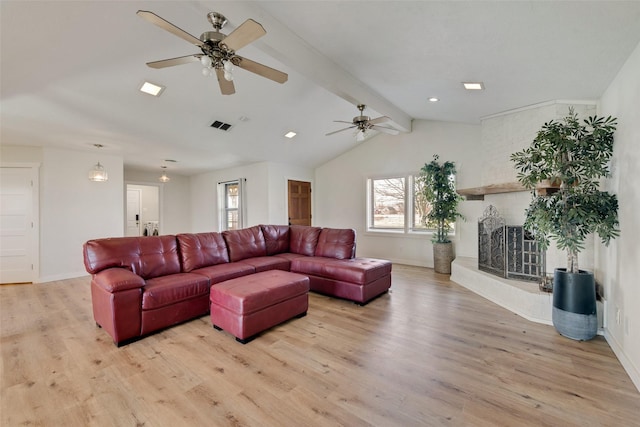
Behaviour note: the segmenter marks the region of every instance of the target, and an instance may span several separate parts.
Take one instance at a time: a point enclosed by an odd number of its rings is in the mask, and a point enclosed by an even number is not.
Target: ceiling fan
[[[222,95],[229,95],[235,93],[232,70],[234,65],[256,74],[282,84],[288,80],[287,74],[243,57],[236,54],[237,50],[251,43],[266,34],[262,25],[252,19],[247,20],[228,35],[219,32],[228,21],[223,15],[216,12],[209,12],[207,16],[215,31],[206,31],[197,38],[150,11],[138,10],[137,15],[151,23],[199,47],[202,52],[190,55],[146,63],[149,67],[157,69],[199,61],[204,66],[203,75],[216,74]]]
[[[351,124],[351,126],[335,131],[326,134],[326,136],[332,135],[346,130],[356,128],[356,132],[355,135],[358,142],[365,140],[372,130],[378,131],[392,135],[398,135],[399,131],[395,129],[379,125],[381,124],[390,121],[390,117],[383,116],[372,119],[368,116],[364,116],[363,112],[366,106],[360,103],[357,107],[360,112],[360,115],[353,118],[351,122],[337,120],[333,122]]]

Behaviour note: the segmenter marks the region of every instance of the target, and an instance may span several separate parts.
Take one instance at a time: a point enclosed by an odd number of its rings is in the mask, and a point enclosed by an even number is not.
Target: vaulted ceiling
[[[169,170],[185,175],[261,161],[287,162],[313,168],[357,145],[351,131],[329,136],[324,134],[344,127],[333,120],[349,120],[358,114],[355,104],[366,103],[368,116],[388,115],[399,130],[410,131],[412,119],[479,123],[483,116],[554,99],[597,100],[640,41],[640,1],[577,1],[262,1],[258,2],[180,1],[0,1],[1,143],[59,147],[95,151],[94,143],[104,145],[103,152],[122,156],[127,168],[158,171],[165,159],[178,160]],[[229,22],[222,32],[228,34],[249,17],[263,24],[267,35],[238,51],[243,56],[288,73],[289,81],[282,85],[237,68],[234,73],[235,95],[221,96],[215,77],[203,77],[198,62],[159,70],[146,67],[145,62],[198,53],[198,48],[137,17],[137,9],[152,11],[195,36],[212,29],[205,16],[212,10],[224,14]],[[167,87],[157,99],[137,91],[145,80]],[[461,86],[464,81],[483,81],[486,90],[470,93]],[[209,126],[216,119],[233,125],[227,133]],[[289,129],[299,134],[290,140],[283,136]],[[428,97],[439,97],[440,102],[428,102]]]

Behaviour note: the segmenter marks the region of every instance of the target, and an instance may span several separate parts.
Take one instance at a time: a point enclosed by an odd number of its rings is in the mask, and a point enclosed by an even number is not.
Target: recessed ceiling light
[[[464,88],[468,90],[483,90],[484,88],[484,86],[482,82],[463,82]]]
[[[284,136],[290,139],[297,135],[297,133],[292,131],[288,131],[290,132],[287,132]]]
[[[438,102],[439,100],[439,98],[435,97],[432,97],[428,98],[428,101],[433,102]]]
[[[145,81],[140,88],[140,91],[156,97],[160,95],[166,87],[158,85]]]

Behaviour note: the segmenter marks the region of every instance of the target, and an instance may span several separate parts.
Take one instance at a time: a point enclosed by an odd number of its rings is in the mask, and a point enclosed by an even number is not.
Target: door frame
[[[33,267],[31,274],[31,283],[38,283],[40,276],[40,269],[39,271],[40,259],[40,220],[39,211],[40,213],[39,202],[40,185],[39,178],[39,171],[41,163],[32,162],[26,163],[0,162],[0,167],[5,168],[23,168],[31,170],[31,178],[33,182],[32,189],[32,210],[31,215],[33,224],[30,238],[31,250],[31,259]]]
[[[158,232],[162,236],[164,227],[163,208],[164,203],[163,190],[163,184],[161,183],[138,181],[125,181],[124,184],[123,197],[124,201],[123,206],[123,219],[124,217],[123,235],[126,235],[127,227],[127,195],[128,185],[135,185],[144,186],[157,187],[159,192],[158,196],[159,224]]]
[[[289,212],[289,188],[288,181],[294,181],[309,182],[311,191],[311,223],[313,226],[315,219],[315,211],[314,194],[313,190],[314,186],[314,182],[312,179],[287,176],[284,176],[284,213],[283,224],[288,224],[289,222],[288,218]]]

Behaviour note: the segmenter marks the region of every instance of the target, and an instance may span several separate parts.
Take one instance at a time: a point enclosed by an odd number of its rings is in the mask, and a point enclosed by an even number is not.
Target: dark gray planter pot
[[[590,340],[597,334],[598,320],[597,322],[595,281],[592,273],[582,270],[578,273],[569,273],[564,269],[557,268],[554,272],[552,321],[555,328],[563,336],[576,340]]]

